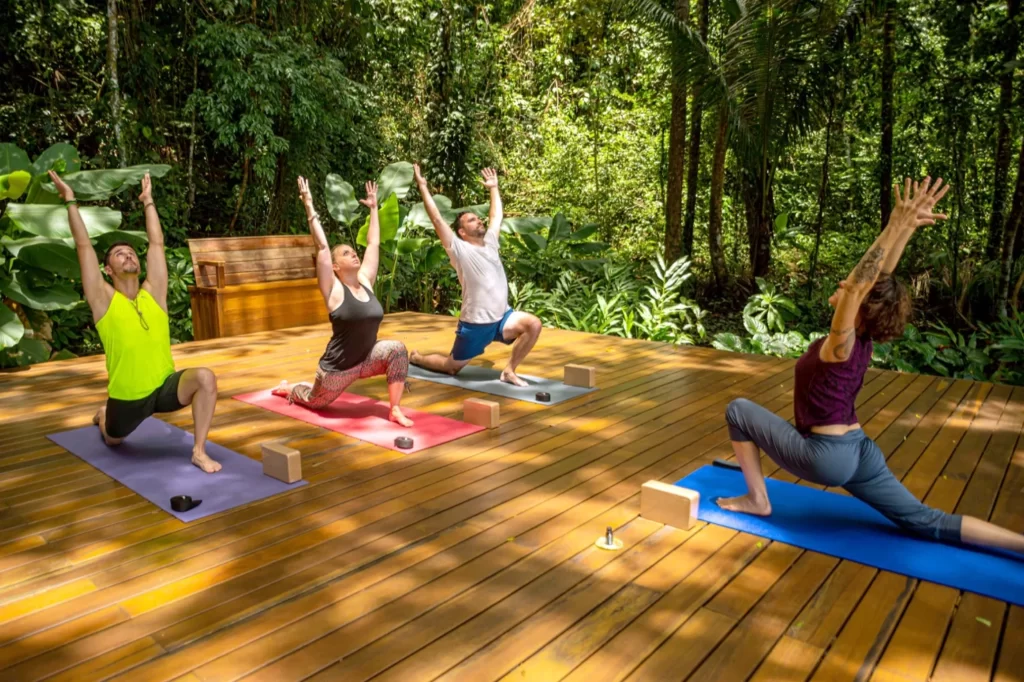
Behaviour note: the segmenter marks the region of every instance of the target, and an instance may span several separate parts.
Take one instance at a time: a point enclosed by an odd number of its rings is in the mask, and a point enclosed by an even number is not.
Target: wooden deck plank
[[[189,524],[178,522],[47,440],[43,434],[88,424],[106,382],[102,357],[51,363],[13,374],[0,403],[7,419],[0,427],[0,673],[3,679],[172,680],[298,679],[307,675],[416,679],[420,677],[606,680],[663,672],[657,679],[927,679],[1021,679],[1022,609],[793,548],[777,575],[752,579],[784,546],[704,523],[687,532],[664,528],[638,532],[638,485],[651,478],[672,481],[730,452],[723,415],[728,400],[743,395],[792,420],[792,361],[546,329],[524,372],[561,378],[561,365],[575,361],[599,366],[599,391],[552,407],[501,399],[502,427],[412,456],[385,450],[232,400],[229,396],[308,375],[330,332],[316,325],[288,335],[261,334],[175,346],[176,366],[210,366],[218,374],[221,396],[210,439],[257,459],[261,439],[279,438],[301,446],[308,487]],[[910,489],[933,504],[979,515],[1024,531],[1020,494],[1024,491],[1024,389],[871,369],[858,399],[858,415]],[[381,333],[423,347],[449,345],[456,322],[444,316],[388,315]],[[463,389],[416,380],[402,403],[460,419]],[[607,524],[632,542],[623,552],[605,553],[592,546]],[[358,383],[362,395],[387,399],[383,380]],[[191,416],[185,410],[165,418],[179,428],[191,429]],[[509,349],[496,346],[483,359],[499,366]],[[46,387],[62,388],[54,401]]]

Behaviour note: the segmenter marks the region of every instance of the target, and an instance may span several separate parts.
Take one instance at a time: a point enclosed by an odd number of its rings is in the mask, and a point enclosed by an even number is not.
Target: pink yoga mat
[[[314,411],[296,404],[289,404],[286,398],[275,396],[268,390],[233,396],[237,400],[371,443],[400,452],[414,452],[451,441],[481,431],[483,427],[404,407],[402,412],[415,423],[410,429],[388,421],[389,407],[387,403],[345,392],[330,405],[320,410]],[[413,447],[408,449],[396,447],[394,440],[400,436],[411,437],[414,442]]]

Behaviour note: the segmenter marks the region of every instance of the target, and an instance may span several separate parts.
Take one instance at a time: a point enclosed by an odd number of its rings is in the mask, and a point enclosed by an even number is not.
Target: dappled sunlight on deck
[[[1024,663],[1024,609],[701,522],[685,531],[639,517],[639,487],[649,479],[672,482],[730,453],[724,409],[734,397],[747,397],[791,419],[794,361],[547,329],[520,373],[560,380],[565,363],[597,366],[598,391],[553,406],[528,403],[412,379],[402,404],[460,420],[464,398],[480,397],[500,403],[501,426],[412,454],[378,447],[231,399],[287,381],[311,380],[330,330],[320,326],[175,346],[178,368],[206,366],[217,372],[220,398],[209,439],[258,461],[262,442],[279,439],[302,453],[302,474],[309,485],[185,524],[46,439],[48,433],[87,426],[105,394],[103,358],[85,358],[4,374],[0,460],[0,679],[23,680],[421,680],[859,680],[864,679],[1021,680]],[[1024,532],[1024,388],[870,370],[858,400],[858,416],[913,494],[949,511],[981,515]],[[410,349],[448,351],[456,324],[453,318],[404,313],[386,317],[379,337],[402,339]],[[354,384],[354,393],[386,400],[386,383],[380,378]],[[494,344],[476,364],[502,368],[511,349]],[[593,545],[610,525],[625,547],[610,553]],[[191,416],[186,410],[160,418],[191,432]],[[795,480],[764,459],[765,472],[782,480]]]

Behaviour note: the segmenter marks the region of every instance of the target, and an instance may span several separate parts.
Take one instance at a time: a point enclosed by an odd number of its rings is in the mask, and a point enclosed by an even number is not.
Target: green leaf
[[[427,238],[407,238],[397,240],[397,250],[399,254],[406,255],[414,253],[424,248],[431,241]]]
[[[745,13],[745,8],[742,0],[725,0],[724,5],[730,24],[734,23],[740,19]]]
[[[505,218],[503,221],[503,228],[507,227],[509,231],[519,234],[532,233],[536,232],[540,229],[549,226],[553,220],[549,217],[516,217],[514,218]]]
[[[76,251],[75,249],[59,241],[39,237],[30,239],[14,240],[3,238],[2,242],[19,260],[27,265],[45,270],[54,274],[73,279],[81,279],[81,273]]]
[[[49,357],[50,352],[45,343],[38,339],[27,337],[23,337],[17,345],[15,352],[21,357],[17,357],[17,363],[20,367],[45,362]]]
[[[56,283],[44,289],[33,287],[16,274],[15,278],[4,283],[0,288],[7,297],[27,307],[45,311],[56,310],[67,310],[73,307],[81,299],[76,291],[68,285],[62,282]]]
[[[790,216],[790,212],[784,212],[775,217],[774,224],[775,229],[782,231],[786,230]]]
[[[527,246],[531,251],[538,252],[544,250],[546,247],[548,242],[543,236],[531,233],[522,233],[520,234]]]
[[[105,252],[111,244],[120,241],[126,241],[130,243],[137,252],[145,248],[148,243],[148,234],[144,231],[113,230],[96,236],[95,241],[96,246],[100,251]]]
[[[468,212],[473,214],[482,219],[489,218],[490,202],[482,204],[468,206],[456,209],[453,210],[457,214]]]
[[[609,245],[603,242],[585,242],[583,243],[575,243],[569,244],[569,248],[573,253],[582,254],[591,254],[600,252],[609,248]]]
[[[427,229],[433,230],[433,225],[428,215],[424,204],[421,202],[411,207],[404,222]],[[453,223],[456,217],[456,213],[452,208],[452,204],[450,199],[443,195],[433,195],[433,199],[444,220],[449,224]]]
[[[52,206],[33,204],[9,204],[5,214],[19,229],[41,237],[67,239],[72,237],[67,210],[62,206]],[[79,211],[86,226],[89,236],[93,237],[117,229],[122,219],[121,213],[110,208],[89,206],[80,208]]]
[[[379,215],[380,229],[380,239],[381,243],[387,242],[395,239],[399,226],[399,210],[398,197],[393,193],[383,204],[378,211]],[[367,237],[369,226],[369,215],[368,215],[359,231],[357,238],[357,243],[365,247],[367,244]]]
[[[72,359],[79,357],[67,349],[63,349],[53,355],[50,359],[50,361],[56,361]]]
[[[11,143],[2,143],[0,146],[0,174],[7,174],[17,170],[22,170],[31,172],[32,165],[26,152],[17,146]]]
[[[446,260],[447,260],[447,253],[444,248],[444,247],[438,244],[434,244],[428,251],[424,261],[425,266],[427,270],[431,270],[435,268]]]
[[[359,204],[354,194],[354,187],[335,174],[328,174],[325,187],[327,208],[330,214],[335,220],[347,226],[351,223],[358,209]]]
[[[19,199],[32,181],[32,175],[26,171],[18,170],[6,175],[0,175],[0,200],[6,199],[15,200]]]
[[[73,172],[62,176],[62,180],[72,187],[78,201],[100,201],[127,190],[131,186],[139,184],[147,172],[153,177],[163,177],[172,167],[162,164],[141,164],[125,168],[105,169]],[[42,182],[41,188],[47,192],[56,193],[56,189],[52,181]]]
[[[571,234],[571,228],[569,223],[563,213],[559,212],[552,220],[548,235],[548,241],[553,242],[567,239]]]
[[[53,168],[58,174],[63,175],[77,172],[82,168],[78,150],[72,145],[65,143],[56,143],[43,152],[32,164],[32,171],[34,175],[43,175]],[[58,163],[63,159],[63,167]]]
[[[588,238],[597,232],[599,228],[597,224],[587,224],[580,229],[572,233],[570,238],[574,241],[582,241]]]
[[[383,170],[378,181],[378,203],[381,204],[391,197],[392,193],[396,195],[397,199],[404,199],[408,194],[413,183],[414,174],[412,164],[407,162],[398,162],[389,165]]]
[[[8,348],[17,345],[23,337],[25,329],[15,312],[5,305],[0,304],[0,348]]]

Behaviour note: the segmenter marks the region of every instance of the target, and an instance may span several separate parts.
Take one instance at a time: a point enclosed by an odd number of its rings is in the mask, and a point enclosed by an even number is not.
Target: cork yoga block
[[[279,443],[264,443],[260,446],[262,450],[263,468],[264,474],[287,483],[292,483],[301,479],[301,455],[299,451]]]
[[[564,366],[564,373],[563,384],[587,388],[592,388],[596,387],[596,368],[591,366],[587,366],[572,364]]]
[[[464,405],[463,414],[465,422],[490,429],[498,426],[500,421],[499,404],[496,402],[473,398],[464,400]]]
[[[700,497],[699,492],[678,486],[653,480],[643,484],[641,491],[641,516],[652,521],[685,530],[693,527],[697,521],[697,514]]]

